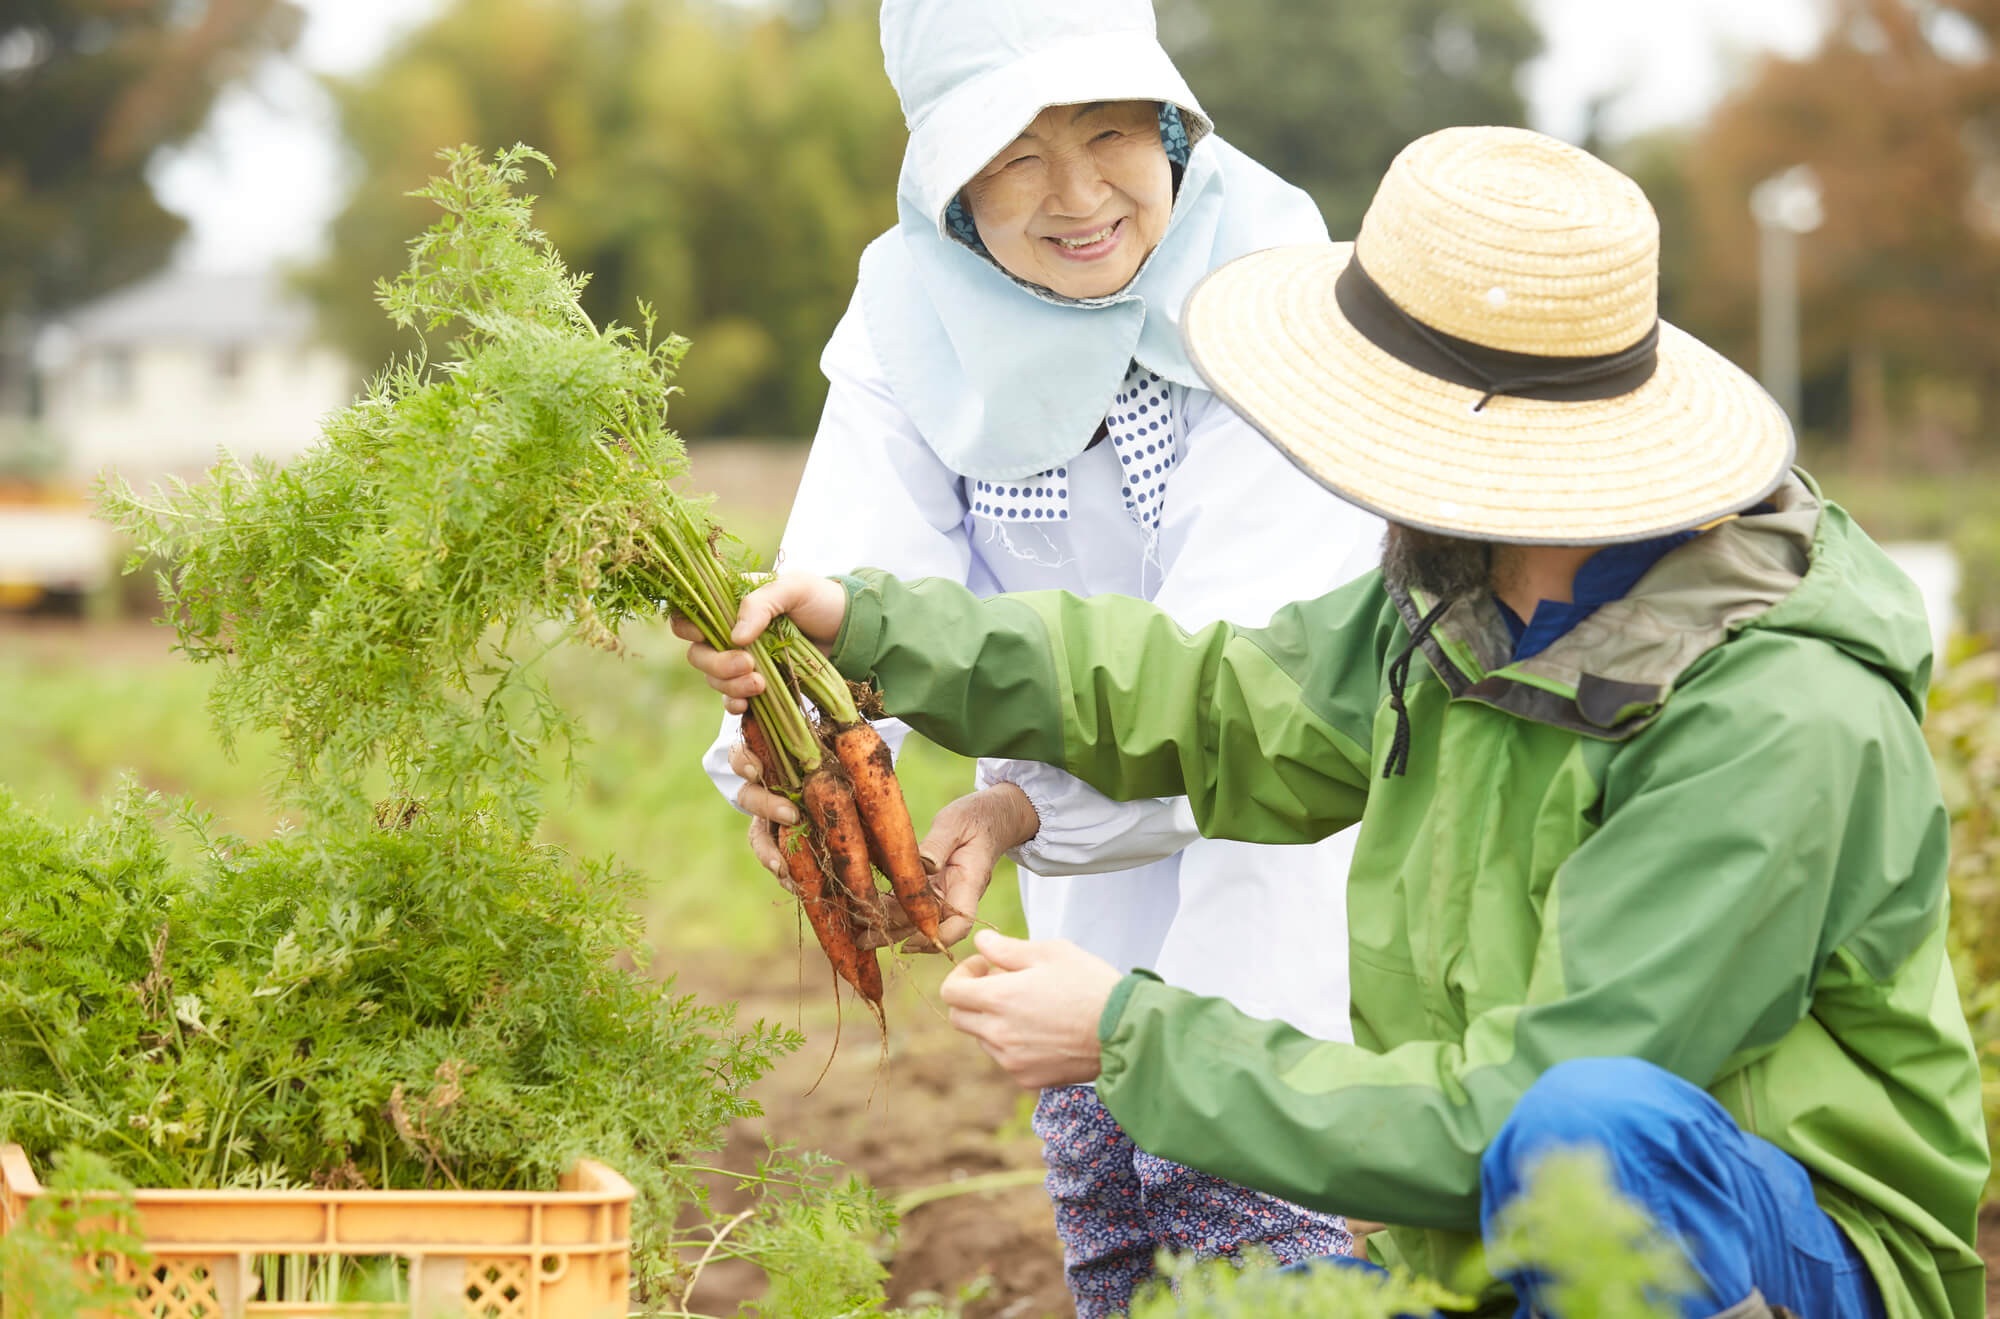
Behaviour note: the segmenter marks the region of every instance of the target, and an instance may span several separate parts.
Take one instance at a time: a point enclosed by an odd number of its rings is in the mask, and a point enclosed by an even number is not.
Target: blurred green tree
[[[1429,132],[1455,124],[1524,124],[1527,110],[1516,84],[1522,67],[1542,49],[1541,34],[1519,0],[1289,0],[1156,0],[1162,38],[1225,138],[1316,197],[1335,239],[1352,238],[1381,177],[1402,146]]]
[[[2000,57],[2000,0],[1837,0],[1824,43],[1803,60],[1769,59],[1690,141],[1678,165],[1689,198],[1689,235],[1700,276],[1685,287],[1681,310],[1691,330],[1753,367],[1757,329],[1758,241],[1747,198],[1758,181],[1797,164],[1811,165],[1822,184],[1826,224],[1801,242],[1804,365],[1821,387],[1807,392],[1807,422],[1816,428],[1844,421],[1859,462],[1880,465],[1895,459],[1946,467],[1967,457],[2000,416]]]
[[[404,347],[371,302],[372,280],[402,267],[401,239],[421,224],[422,207],[400,195],[430,176],[436,149],[464,141],[494,147],[524,141],[546,150],[559,166],[536,215],[569,260],[596,275],[585,302],[593,317],[630,319],[637,298],[653,303],[663,325],[693,338],[678,423],[690,435],[811,433],[824,393],[818,353],[851,294],[860,248],[894,221],[894,188],[906,132],[881,66],[873,0],[456,0],[372,72],[332,85],[360,180],[333,228],[331,255],[307,280],[336,339],[371,364]],[[1541,42],[1518,0],[1158,0],[1163,34],[1227,137],[1316,194],[1337,233],[1351,233],[1384,168],[1409,139],[1449,123],[1522,121],[1516,75]]]
[[[332,85],[359,182],[333,225],[330,257],[306,279],[333,336],[368,364],[412,345],[394,332],[372,301],[372,281],[405,265],[401,242],[425,222],[425,204],[402,195],[435,172],[434,151],[466,141],[491,148],[523,141],[547,151],[559,173],[540,187],[537,220],[575,268],[594,273],[584,301],[593,318],[631,322],[640,298],[653,304],[662,326],[692,338],[677,422],[689,435],[809,435],[824,395],[819,352],[852,293],[861,248],[894,221],[894,191],[906,136],[898,103],[882,72],[873,7],[864,0],[830,0],[809,16],[787,16],[692,0],[456,0],[373,71]]]
[[[185,139],[200,127],[219,88],[264,55],[290,47],[302,15],[288,0],[9,0],[0,13],[0,317],[44,315],[151,272],[165,261],[186,224],[156,202],[143,171],[156,148]]]

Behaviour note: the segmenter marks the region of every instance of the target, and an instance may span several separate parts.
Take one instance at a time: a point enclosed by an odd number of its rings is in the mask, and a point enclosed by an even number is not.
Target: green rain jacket
[[[1100,1097],[1143,1149],[1306,1205],[1395,1225],[1369,1240],[1376,1257],[1455,1284],[1477,1239],[1480,1157],[1520,1096],[1545,1068],[1578,1056],[1637,1056],[1705,1087],[1740,1124],[1796,1157],[1880,1284],[1891,1319],[1975,1319],[1984,1313],[1983,1267],[1974,1247],[1976,1205],[1988,1171],[1977,1063],[1945,953],[1947,821],[1920,726],[1931,659],[1916,590],[1846,515],[1795,476],[1763,512],[1717,526],[1666,555],[1639,583],[1534,658],[1510,664],[1511,638],[1490,596],[1458,602],[1418,653],[1406,689],[1412,739],[1406,777],[1382,776],[1396,726],[1387,671],[1430,602],[1390,593],[1377,574],[1281,612],[1263,630],[1217,625],[1191,635],[1141,601],[1051,593],[978,599],[955,584],[858,573],[833,659],[848,677],[875,679],[890,710],[956,751],[1056,763],[1117,798],[1186,794],[1205,834],[1262,843],[1308,843],[1361,820],[1348,894],[1354,1044],[1324,1042],[1137,974],[1121,982],[1102,1015]],[[1510,1308],[1496,1283],[1484,1308]]]

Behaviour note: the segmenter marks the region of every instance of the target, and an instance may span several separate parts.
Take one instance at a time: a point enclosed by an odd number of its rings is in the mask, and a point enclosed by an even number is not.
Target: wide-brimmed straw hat
[[[886,70],[900,97],[910,134],[903,178],[921,212],[944,232],[944,213],[956,194],[1049,106],[1104,101],[1156,101],[1180,107],[1191,137],[1198,140],[1213,128],[1190,89],[1157,39],[1152,0],[1096,0],[1082,7],[1069,0],[885,0],[880,17]]]
[[[1791,425],[1777,403],[1739,367],[1658,317],[1658,221],[1638,185],[1588,153],[1531,131],[1490,127],[1449,129],[1418,140],[1398,155],[1375,196],[1355,243],[1278,248],[1241,258],[1209,276],[1190,297],[1183,326],[1191,358],[1212,387],[1305,471],[1340,496],[1404,525],[1468,538],[1528,544],[1596,544],[1640,540],[1704,525],[1755,504],[1783,481],[1796,453]]]

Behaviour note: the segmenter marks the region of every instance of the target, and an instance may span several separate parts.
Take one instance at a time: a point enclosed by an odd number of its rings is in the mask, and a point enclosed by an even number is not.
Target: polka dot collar
[[[1171,419],[1168,382],[1134,361],[1104,421],[1120,465],[1125,509],[1135,523],[1150,535],[1157,532],[1164,501],[1167,477],[1178,461]],[[1004,482],[974,481],[971,495],[972,511],[979,516],[1002,522],[1063,522],[1071,518],[1066,465],[1021,480]]]

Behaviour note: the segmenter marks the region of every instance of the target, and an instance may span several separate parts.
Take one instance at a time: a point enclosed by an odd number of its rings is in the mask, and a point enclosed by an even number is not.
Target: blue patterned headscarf
[[[1162,144],[1170,162],[1175,167],[1176,182],[1187,167],[1192,150],[1190,136],[1177,106],[1163,102],[1158,104],[1159,121]],[[945,222],[951,236],[972,250],[991,259],[961,194],[952,200],[945,213]]]

